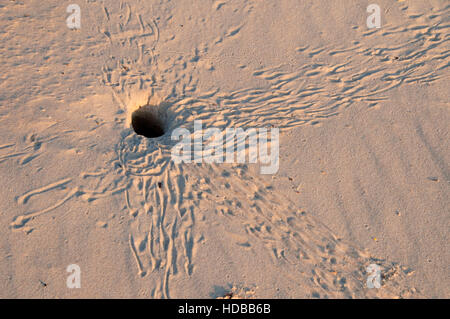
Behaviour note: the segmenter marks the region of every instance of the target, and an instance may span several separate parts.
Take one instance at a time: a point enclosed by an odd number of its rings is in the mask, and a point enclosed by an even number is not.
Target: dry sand
[[[130,298],[217,298],[230,293],[249,298],[449,298],[449,124],[450,5],[447,0],[413,0],[253,1],[249,0],[197,1],[4,0],[0,2],[0,54],[2,66],[0,93],[0,292],[1,298]],[[205,127],[280,128],[280,170],[274,175],[262,175],[255,164],[175,164],[169,155],[174,144],[169,135],[176,127],[192,128],[194,120],[202,120]],[[130,127],[133,111],[147,104],[156,105],[155,113],[165,124],[166,135],[155,140],[137,136]],[[81,9],[81,30],[70,30],[66,25],[66,6],[77,1]],[[374,1],[381,7],[382,27],[368,30],[366,7]],[[379,264],[383,277],[381,289],[367,289],[367,265]],[[68,289],[66,266],[76,263],[81,269],[81,289]]]

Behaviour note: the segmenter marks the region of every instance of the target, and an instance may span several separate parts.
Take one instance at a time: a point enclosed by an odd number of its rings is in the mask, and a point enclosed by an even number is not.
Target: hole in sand
[[[164,113],[159,106],[151,105],[147,105],[142,107],[141,107],[132,113],[131,121],[131,125],[136,134],[144,136],[148,138],[156,138],[165,135],[166,122],[165,124],[166,117]]]

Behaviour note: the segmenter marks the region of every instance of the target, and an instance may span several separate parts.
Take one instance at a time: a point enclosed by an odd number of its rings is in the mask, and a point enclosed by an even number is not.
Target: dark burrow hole
[[[163,116],[161,116],[161,112],[159,112],[158,107],[149,105],[140,108],[133,112],[131,120],[131,125],[136,134],[144,136],[148,138],[156,138],[165,135],[165,125]]]

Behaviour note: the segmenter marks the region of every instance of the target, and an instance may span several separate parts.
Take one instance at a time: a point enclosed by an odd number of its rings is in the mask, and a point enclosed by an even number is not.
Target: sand
[[[0,298],[218,298],[232,295],[245,298],[449,298],[449,132],[449,6],[446,0],[377,0],[381,10],[381,28],[367,29],[367,3],[355,0],[313,1],[137,1],[29,1],[0,2],[0,54],[2,65],[0,97]],[[175,163],[170,156],[175,143],[170,134],[179,127],[192,131],[196,120],[209,128],[279,128],[279,171],[261,175],[260,164],[236,163]],[[166,134],[156,139],[137,135],[133,129],[134,112],[144,106],[149,109],[145,121],[159,121]],[[68,29],[66,7],[76,2],[81,10],[81,29]],[[76,264],[81,271],[81,288],[67,287],[67,266]],[[368,265],[380,266],[381,288],[367,288]]]

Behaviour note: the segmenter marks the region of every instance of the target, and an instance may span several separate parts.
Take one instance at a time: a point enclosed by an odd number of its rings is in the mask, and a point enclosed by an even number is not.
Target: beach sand
[[[0,54],[2,65],[0,93],[0,298],[218,298],[232,295],[244,298],[449,298],[449,149],[449,124],[450,5],[444,0],[376,0],[381,10],[381,28],[367,28],[368,2],[354,0],[312,1],[285,0],[275,1],[168,1],[32,0],[0,2]],[[176,128],[191,130],[200,119],[205,128],[279,129],[279,170],[272,174],[261,174],[260,163],[175,163],[170,156],[176,142],[170,138]],[[132,126],[136,110],[145,106],[144,121],[157,121],[166,134],[155,139],[137,135]],[[71,30],[66,23],[69,3],[80,5],[81,28]],[[377,265],[381,273],[381,288],[367,288],[368,265]],[[68,265],[79,265],[82,288],[68,288]]]

